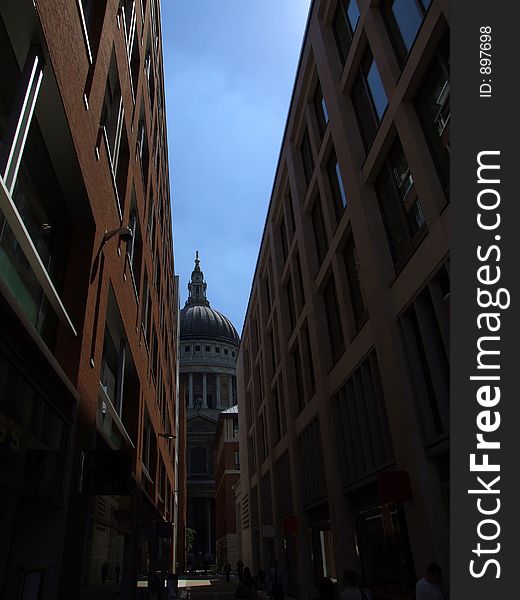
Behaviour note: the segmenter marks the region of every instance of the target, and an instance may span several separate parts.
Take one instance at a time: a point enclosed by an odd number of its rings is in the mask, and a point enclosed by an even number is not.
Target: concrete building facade
[[[1,159],[0,180],[0,531],[0,596],[7,598],[83,598],[121,590],[128,599],[134,596],[138,579],[175,564],[174,524],[178,485],[176,432],[179,424],[178,383],[178,281],[174,272],[159,1],[155,0],[53,1],[9,0],[0,6],[0,56],[4,68],[0,112]]]
[[[194,267],[188,287],[189,293],[187,302],[180,314],[180,370],[187,411],[187,526],[196,532],[190,560],[202,564],[205,557],[214,559],[216,555],[215,505],[214,441],[218,418],[223,409],[236,405],[236,377],[235,372],[239,341],[238,333],[228,318],[211,307],[206,294],[207,286],[197,252]]]
[[[256,569],[277,557],[287,570],[289,592],[303,598],[323,575],[339,579],[345,569],[356,569],[377,598],[412,598],[415,583],[430,562],[438,562],[449,580],[449,544],[449,126],[450,108],[448,3],[443,0],[397,1],[316,0],[312,2],[248,307],[237,366],[241,458],[241,532],[244,563]]]

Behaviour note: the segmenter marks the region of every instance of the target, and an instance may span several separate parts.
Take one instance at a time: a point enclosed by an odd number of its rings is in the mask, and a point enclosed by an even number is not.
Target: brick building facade
[[[215,435],[215,499],[216,521],[216,561],[218,567],[223,567],[227,562],[234,566],[241,557],[237,524],[236,496],[235,489],[238,483],[240,475],[239,431],[238,426],[238,407],[236,405],[220,413],[217,424],[217,429]]]
[[[29,588],[39,590],[41,600],[85,597],[97,589],[114,591],[120,585],[131,598],[138,578],[173,565],[175,558],[173,523],[176,512],[176,432],[179,424],[177,351],[179,298],[173,258],[160,17],[158,0],[51,1],[9,0],[0,7],[0,55],[4,69],[1,99],[1,149],[0,316],[0,418],[10,433],[0,440],[0,596],[21,598]]]

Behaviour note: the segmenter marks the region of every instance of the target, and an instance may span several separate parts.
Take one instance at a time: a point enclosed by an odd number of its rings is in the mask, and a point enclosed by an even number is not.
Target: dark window
[[[450,367],[449,362],[449,314],[450,280],[448,263],[441,268],[400,319],[409,369],[421,418],[425,444],[433,443],[437,438],[449,432],[450,401],[449,390]]]
[[[293,289],[291,280],[289,280],[286,286],[287,303],[288,305],[289,317],[290,333],[292,333],[296,322],[295,315],[295,309]]]
[[[229,354],[229,352],[227,348],[224,348],[224,354],[227,355]]]
[[[296,281],[297,283],[296,290],[296,294],[297,306],[298,314],[300,314],[305,304],[305,296],[303,283],[303,279],[299,254],[296,254],[295,259]]]
[[[450,144],[449,138],[450,122],[449,46],[449,36],[446,36],[435,56],[423,80],[416,98],[416,106],[437,166],[438,171],[447,195],[449,192]]]
[[[385,0],[382,6],[383,13],[393,42],[401,63],[404,63],[413,44],[423,21],[426,10],[430,2],[424,2],[421,0]]]
[[[329,118],[324,96],[323,95],[320,83],[318,82],[314,96],[314,106],[319,129],[322,139],[325,132],[328,122]]]
[[[211,351],[211,347],[209,346],[205,346],[205,350],[206,352],[210,352]]]
[[[267,442],[266,429],[264,416],[262,413],[259,418],[259,453],[260,461],[263,462],[267,456],[268,447],[267,446]]]
[[[311,213],[312,222],[316,249],[316,253],[318,260],[318,265],[321,265],[326,254],[328,247],[327,235],[324,220],[319,194],[315,200]]]
[[[340,59],[344,66],[352,41],[353,35],[358,23],[360,15],[356,0],[339,0],[336,9],[332,24],[332,27]]]
[[[30,122],[28,105],[22,106],[22,98],[17,100],[21,80],[19,67],[4,24],[0,17],[0,52],[3,76],[0,94],[0,135],[5,182],[37,253],[59,294],[62,290],[72,228],[68,217],[66,205],[43,137],[37,120],[38,104]],[[10,289],[25,315],[35,327],[49,347],[53,349],[58,325],[58,320],[18,241],[20,236],[15,234],[0,210],[0,277]],[[25,146],[20,139],[24,128],[14,128],[20,118],[29,122]],[[41,61],[35,66],[33,86],[27,86],[23,93],[30,96],[39,77]],[[33,66],[35,57],[31,52],[27,58],[27,65]],[[18,156],[21,160],[17,174],[13,164],[17,164]],[[8,161],[9,156],[15,160]]]
[[[195,350],[196,352],[200,352],[200,345],[195,345]]]
[[[296,385],[296,394],[297,396],[295,400],[294,407],[296,410],[296,414],[299,414],[303,409],[305,405],[305,397],[303,383],[303,375],[302,366],[299,348],[298,343],[292,353],[293,359],[293,363]]]
[[[146,189],[148,179],[149,163],[149,151],[147,131],[144,118],[144,114],[142,114],[138,127],[137,146],[137,154],[140,161],[144,189]]]
[[[133,29],[130,33],[131,37],[127,40],[128,44],[127,48],[130,64],[130,73],[134,103],[137,98],[138,82],[140,67],[139,42],[139,36],[135,34],[136,32],[135,19],[134,21]]]
[[[395,262],[398,267],[410,255],[422,238],[426,225],[420,202],[416,193],[414,181],[401,145],[399,139],[395,140],[387,159],[376,182],[376,187],[380,206]]]
[[[309,332],[307,325],[305,325],[303,329],[303,341],[304,345],[303,350],[304,362],[305,368],[306,380],[308,388],[308,397],[310,398],[315,392],[315,379],[313,361]]]
[[[279,228],[282,250],[283,265],[284,263],[284,266],[288,256],[288,246],[287,235],[285,227],[285,222],[283,218],[281,224]]]
[[[354,83],[352,90],[352,100],[365,147],[368,150],[373,141],[378,127],[385,110],[388,103],[387,97],[374,59],[370,50],[368,48],[361,62],[359,73]]]
[[[352,308],[356,329],[358,331],[367,318],[367,311],[360,279],[360,270],[358,258],[353,236],[351,235],[345,246],[343,253]]]
[[[333,364],[335,363],[344,351],[344,340],[339,308],[335,286],[334,277],[331,275],[327,284],[323,291],[323,296],[325,308],[331,352]]]
[[[154,324],[152,331],[152,373],[155,381],[157,381],[158,354],[158,340],[156,332],[155,326]]]
[[[78,4],[83,32],[88,56],[91,63],[95,62],[99,45],[102,27],[106,6],[106,0],[101,1],[91,0],[81,0]]]
[[[279,494],[277,507],[280,515],[281,516],[289,514],[293,512],[291,477],[291,471],[288,451],[285,451],[283,455],[276,461],[274,471],[276,486]]]
[[[314,161],[308,133],[308,130],[306,129],[302,139],[300,150],[302,159],[305,180],[308,187],[313,173],[314,167]]]
[[[385,403],[375,351],[372,351],[347,380],[332,399],[332,412],[336,438],[336,447],[341,458],[340,470],[343,484],[345,485],[373,470],[384,465],[393,458],[393,450]]]
[[[184,352],[190,352],[190,346],[185,346],[184,350],[186,351]]]
[[[220,353],[220,349],[219,347],[215,347],[215,351],[216,353]]]
[[[208,473],[208,452],[207,448],[203,447],[193,447],[190,451],[190,455],[191,461],[190,468],[191,474],[198,474],[200,475]]]
[[[136,288],[136,281],[139,281],[141,269],[142,251],[142,241],[138,216],[137,211],[137,202],[135,194],[135,190],[132,191],[132,201],[129,220],[129,226],[132,231],[132,239],[128,242],[127,247],[128,262],[130,264],[133,282]]]
[[[333,149],[329,158],[327,165],[328,178],[331,189],[334,209],[337,223],[341,218],[343,212],[347,205],[347,199],[340,170],[335,151]]]
[[[327,489],[325,478],[325,472],[319,418],[316,416],[311,422],[298,436],[296,442],[296,453],[300,474],[300,480],[301,500],[304,506],[307,506],[314,503],[318,500],[326,497]]]
[[[293,207],[291,194],[289,193],[285,199],[286,211],[288,227],[289,239],[293,240],[292,239],[295,231],[295,223]]]
[[[149,94],[150,105],[152,109],[155,98],[155,81],[152,64],[151,51],[150,46],[148,45],[145,57],[144,68]]]
[[[273,392],[272,401],[272,411],[274,423],[274,427],[272,427],[272,433],[275,437],[274,438],[274,445],[281,439],[282,435],[282,423],[280,409],[278,392],[278,388],[276,387]]]
[[[112,179],[119,212],[123,214],[130,153],[124,120],[124,110],[120,87],[115,54],[113,49],[111,58],[103,102],[101,117],[101,124],[107,148]]]

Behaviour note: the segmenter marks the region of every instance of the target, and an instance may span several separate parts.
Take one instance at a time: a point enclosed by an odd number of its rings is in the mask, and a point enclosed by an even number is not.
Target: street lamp
[[[101,247],[102,247],[112,238],[118,235],[121,241],[128,242],[132,240],[133,236],[133,232],[131,228],[126,226],[120,228],[105,232],[102,242]]]

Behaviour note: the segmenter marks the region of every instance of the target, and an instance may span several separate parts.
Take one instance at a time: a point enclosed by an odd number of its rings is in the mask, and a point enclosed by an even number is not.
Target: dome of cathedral
[[[220,312],[210,307],[210,304],[206,297],[206,291],[207,285],[204,280],[204,275],[200,268],[200,262],[197,251],[195,263],[195,268],[192,274],[190,283],[188,284],[189,296],[185,306],[180,312],[180,336],[182,341],[192,339],[201,339],[225,342],[237,345],[239,344],[239,335],[230,320]]]
[[[239,341],[239,336],[235,328],[227,317],[209,306],[193,304],[195,305],[186,305],[180,312],[180,334],[182,340],[193,339],[204,339],[228,342],[238,345]]]

